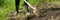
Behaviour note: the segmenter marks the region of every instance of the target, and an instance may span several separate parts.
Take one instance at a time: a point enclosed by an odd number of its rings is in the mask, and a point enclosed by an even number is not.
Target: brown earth
[[[28,15],[27,20],[60,20],[60,8],[56,8],[54,9],[53,7],[52,9],[48,9],[43,11],[41,15],[39,17],[33,16],[35,15],[31,16],[29,16]]]

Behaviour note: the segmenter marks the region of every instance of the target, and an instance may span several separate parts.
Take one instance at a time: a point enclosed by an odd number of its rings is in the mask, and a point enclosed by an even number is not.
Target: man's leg
[[[17,15],[19,11],[17,10],[19,10],[19,6],[20,0],[15,0],[16,12]]]

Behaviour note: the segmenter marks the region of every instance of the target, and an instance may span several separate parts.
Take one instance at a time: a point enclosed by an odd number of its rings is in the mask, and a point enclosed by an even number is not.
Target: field
[[[15,0],[0,0],[0,20],[6,20],[7,15],[10,13],[14,12],[15,10]],[[49,3],[49,0],[43,0],[45,1],[39,0],[33,0],[35,1],[31,0],[28,0],[31,5],[35,6],[39,6],[40,7],[39,3],[40,5],[40,2],[46,3]],[[23,0],[20,0],[19,12],[19,16],[22,16],[22,14],[25,15],[23,14],[27,14],[26,13]],[[55,7],[53,6],[53,9],[54,7],[55,9],[57,5],[57,7],[58,8],[60,8],[60,1],[59,0],[55,1],[57,0],[50,0],[51,3],[56,5]],[[45,6],[44,4],[43,6]],[[47,7],[48,7],[48,6],[47,5]],[[52,6],[51,5],[51,7],[52,7]]]

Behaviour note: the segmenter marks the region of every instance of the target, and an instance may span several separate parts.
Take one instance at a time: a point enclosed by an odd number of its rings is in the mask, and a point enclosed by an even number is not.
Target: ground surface
[[[35,15],[32,19],[31,17],[26,19],[31,20],[60,20],[60,10],[49,10],[46,12],[42,13],[42,15],[38,17],[35,17]]]

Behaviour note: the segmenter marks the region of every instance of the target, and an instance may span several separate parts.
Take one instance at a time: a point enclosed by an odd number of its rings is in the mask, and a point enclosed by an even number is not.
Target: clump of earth
[[[51,8],[53,9],[48,9],[43,11],[39,17],[32,16],[31,18],[31,16],[26,18],[28,19],[26,20],[60,20],[60,8]],[[44,13],[44,11],[45,11],[45,12]]]

